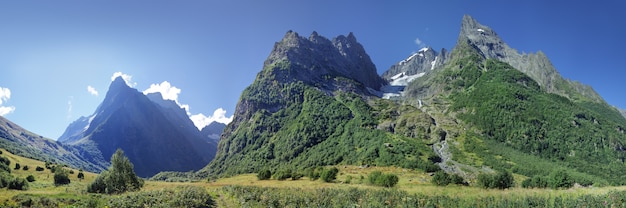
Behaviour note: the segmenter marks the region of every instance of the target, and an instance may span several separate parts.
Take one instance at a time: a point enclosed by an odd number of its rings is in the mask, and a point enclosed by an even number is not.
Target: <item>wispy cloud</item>
[[[89,85],[87,86],[87,90],[91,95],[98,96],[99,93],[98,92],[95,88]]]
[[[6,88],[0,87],[0,116],[4,116],[15,111],[15,107],[13,106],[3,106],[3,103],[8,101],[11,97],[11,92],[9,88]]]
[[[121,76],[128,86],[133,87],[134,87],[138,84],[136,82],[132,82],[132,76],[127,74],[125,74],[121,72],[116,72],[112,75],[111,80],[112,81],[116,80],[114,79]]]
[[[420,47],[425,47],[426,44],[418,37],[415,39],[415,43]]]
[[[73,96],[69,96],[68,99],[68,107],[67,116],[67,120],[70,120],[72,117],[72,113],[73,107],[72,103],[73,99]]]
[[[201,130],[204,127],[208,125],[213,122],[217,122],[226,124],[230,123],[233,119],[233,115],[232,114],[229,118],[226,114],[226,111],[221,108],[217,108],[213,113],[213,115],[207,116],[201,113],[199,114],[191,115],[190,118],[193,122],[196,127]]]

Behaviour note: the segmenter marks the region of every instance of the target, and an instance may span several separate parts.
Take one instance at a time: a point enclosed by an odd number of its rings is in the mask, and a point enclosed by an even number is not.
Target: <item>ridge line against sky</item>
[[[626,37],[625,2],[613,0],[588,2],[550,2],[534,0],[515,2],[489,1],[393,1],[389,2],[348,0],[344,1],[199,1],[174,2],[170,1],[119,1],[78,1],[74,0],[42,1],[0,1],[0,114],[28,130],[54,139],[61,135],[69,123],[81,116],[91,115],[103,98],[112,73],[121,72],[132,75],[137,89],[162,88],[170,93],[180,90],[173,98],[189,107],[191,113],[211,116],[221,109],[232,114],[241,93],[254,79],[276,42],[280,40],[289,29],[306,36],[314,31],[328,38],[353,33],[376,65],[379,74],[421,48],[430,46],[438,51],[442,48],[451,50],[456,42],[463,14],[469,14],[482,24],[491,27],[511,47],[525,53],[543,51],[563,77],[590,85],[611,105],[626,109],[626,98],[620,90],[625,86],[622,80],[626,73],[622,61],[622,38]]]

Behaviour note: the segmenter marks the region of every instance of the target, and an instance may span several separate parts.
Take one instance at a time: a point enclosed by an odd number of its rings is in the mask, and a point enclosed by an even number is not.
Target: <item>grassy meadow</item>
[[[86,187],[98,176],[94,173],[84,172],[86,178],[80,181],[77,177],[79,170],[71,169],[75,174],[70,174],[71,184],[55,187],[53,180],[53,173],[48,169],[36,171],[36,167],[46,167],[43,162],[17,156],[3,150],[1,155],[10,159],[12,169],[17,162],[22,166],[29,165],[29,170],[11,170],[12,175],[24,178],[31,174],[37,180],[29,183],[29,189],[24,191],[0,189],[0,207],[21,207],[25,206],[40,207],[129,207],[187,206],[192,202],[171,202],[179,198],[205,197],[209,201],[197,203],[220,207],[281,207],[326,206],[338,207],[353,206],[378,207],[416,206],[420,207],[474,206],[503,207],[525,205],[529,207],[555,207],[559,205],[568,206],[593,206],[605,203],[622,208],[626,200],[626,187],[582,187],[563,190],[541,189],[525,189],[518,186],[523,176],[515,176],[517,187],[505,190],[485,189],[472,186],[451,185],[443,187],[432,185],[430,175],[421,171],[392,167],[373,167],[363,168],[356,166],[337,166],[339,173],[335,182],[329,183],[318,180],[313,181],[306,177],[296,180],[258,180],[255,174],[245,174],[211,181],[179,182],[147,181],[141,191],[115,195],[86,194]],[[400,180],[394,188],[383,188],[367,184],[367,175],[374,171],[396,174]]]

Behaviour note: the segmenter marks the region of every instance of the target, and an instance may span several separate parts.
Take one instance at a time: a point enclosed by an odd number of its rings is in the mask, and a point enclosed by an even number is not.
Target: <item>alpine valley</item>
[[[581,186],[626,185],[626,131],[626,112],[610,105],[589,86],[562,77],[543,52],[521,53],[507,44],[494,30],[467,15],[462,18],[460,31],[455,48],[436,50],[428,46],[404,58],[380,75],[363,47],[352,32],[329,39],[314,32],[307,37],[290,30],[274,46],[255,79],[241,94],[231,124],[214,123],[201,130],[196,128],[185,111],[175,101],[165,100],[159,93],[145,94],[129,87],[120,76],[111,83],[105,98],[92,115],[82,117],[69,125],[62,136],[56,141],[44,138],[28,131],[5,119],[0,120],[0,143],[4,149],[14,154],[43,161],[49,161],[94,172],[104,171],[110,164],[108,160],[119,149],[123,150],[134,167],[138,176],[155,180],[216,180],[250,174],[268,172],[278,174],[309,176],[316,171],[333,167],[365,169],[370,168],[395,168],[422,173],[435,183],[442,178],[451,177],[449,183],[486,187],[499,186],[485,182],[484,175],[503,175],[511,180],[528,179],[515,182],[524,187],[544,188],[558,177],[571,184],[564,186],[557,184],[553,188],[570,187],[575,183]]]

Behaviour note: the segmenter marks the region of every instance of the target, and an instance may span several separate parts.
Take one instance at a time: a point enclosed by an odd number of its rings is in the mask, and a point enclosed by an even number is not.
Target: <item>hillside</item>
[[[8,120],[0,116],[0,147],[21,156],[42,161],[46,161],[61,164],[65,164],[75,168],[81,168],[88,171],[100,171],[101,167],[88,162],[86,159],[81,156],[75,148],[68,146],[56,141],[43,137],[31,132]]]

